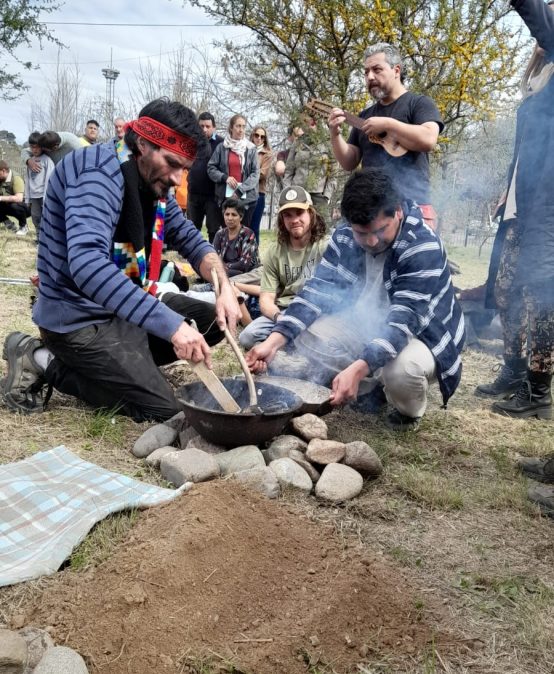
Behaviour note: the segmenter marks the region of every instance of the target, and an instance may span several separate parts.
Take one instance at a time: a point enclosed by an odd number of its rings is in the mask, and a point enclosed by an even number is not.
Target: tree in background
[[[16,55],[17,48],[23,45],[31,46],[31,42],[42,44],[45,40],[62,45],[39,19],[40,13],[49,13],[59,8],[59,3],[54,0],[42,0],[35,2],[28,0],[0,0],[0,100],[13,100],[19,97],[27,88],[18,74],[9,72],[8,61],[14,61],[21,66],[30,70],[33,66],[32,62],[21,61]]]
[[[286,115],[299,108],[312,96],[329,100],[353,111],[363,108],[367,100],[362,75],[364,50],[371,43],[386,41],[395,44],[406,57],[411,90],[429,95],[435,100],[446,122],[446,137],[454,141],[474,121],[489,118],[502,109],[507,93],[511,93],[521,60],[513,55],[520,53],[522,42],[519,26],[507,19],[509,8],[504,0],[468,0],[464,2],[449,2],[442,0],[276,0],[189,0],[217,21],[249,28],[253,34],[249,43],[221,43],[225,50],[222,64],[236,94],[244,100],[257,99],[257,103]]]

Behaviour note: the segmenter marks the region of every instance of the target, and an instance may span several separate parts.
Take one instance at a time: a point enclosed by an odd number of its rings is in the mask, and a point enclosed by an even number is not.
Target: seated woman
[[[254,232],[249,228],[242,225],[245,210],[243,205],[238,200],[230,198],[223,201],[222,208],[225,228],[218,231],[214,237],[213,245],[223,262],[228,276],[233,277],[258,267],[260,263],[258,247]]]

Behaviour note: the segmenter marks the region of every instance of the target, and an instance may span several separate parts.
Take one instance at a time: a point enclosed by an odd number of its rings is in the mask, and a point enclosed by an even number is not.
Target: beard
[[[372,86],[372,87],[368,89],[369,92],[372,98],[377,102],[381,101],[382,99],[386,97],[386,91],[381,88],[376,86]]]

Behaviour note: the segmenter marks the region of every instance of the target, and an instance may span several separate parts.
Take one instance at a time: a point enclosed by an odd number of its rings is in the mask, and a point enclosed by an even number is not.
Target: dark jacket
[[[214,196],[215,188],[213,181],[209,177],[207,171],[208,162],[217,146],[223,141],[223,137],[216,135],[209,139],[209,148],[204,155],[196,159],[189,171],[188,178],[188,193],[205,197],[210,198]]]
[[[543,300],[552,297],[552,284],[554,280],[554,200],[551,192],[552,176],[554,172],[554,76],[541,91],[526,98],[518,108],[514,157],[510,171],[510,181],[517,159],[516,188],[517,217],[521,234],[520,243],[520,254],[516,271],[516,285],[527,287],[533,296]],[[521,17],[538,43],[545,50],[548,63],[554,61],[554,11],[541,0],[511,0],[511,4]]]
[[[229,149],[219,143],[208,163],[208,175],[215,184],[215,193],[217,202],[220,204],[224,201],[227,185],[226,181],[229,176],[228,166],[229,164]],[[251,205],[258,200],[258,188],[260,171],[258,160],[256,147],[252,146],[246,150],[244,160],[244,165],[242,170],[243,178],[241,185],[245,198],[240,202],[245,206]]]

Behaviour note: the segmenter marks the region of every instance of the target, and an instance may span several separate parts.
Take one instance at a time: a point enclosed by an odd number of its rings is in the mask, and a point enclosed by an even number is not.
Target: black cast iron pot
[[[259,407],[263,413],[247,411],[235,414],[224,412],[203,383],[197,382],[184,385],[177,390],[177,397],[183,403],[185,416],[190,425],[203,437],[212,443],[228,447],[237,447],[242,445],[263,443],[280,434],[293,416],[301,411],[303,400],[291,391],[277,386],[257,381],[256,386]],[[242,409],[248,410],[249,404],[248,388],[245,381],[230,378],[220,380]]]

